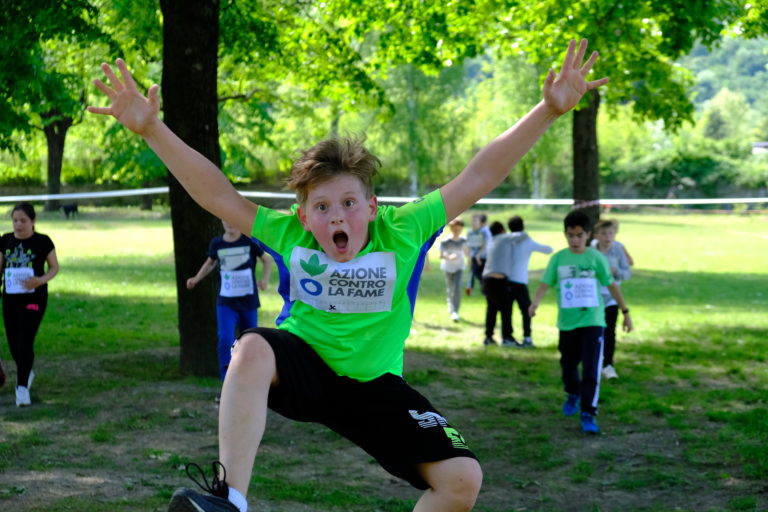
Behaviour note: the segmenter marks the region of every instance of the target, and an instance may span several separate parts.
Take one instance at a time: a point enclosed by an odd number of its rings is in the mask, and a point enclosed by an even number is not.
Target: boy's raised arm
[[[258,206],[240,195],[220,170],[209,160],[185,143],[168,128],[158,117],[159,108],[158,85],[152,85],[146,98],[139,92],[131,75],[122,59],[118,59],[116,63],[122,78],[122,82],[105,62],[101,67],[109,81],[111,87],[96,79],[94,83],[112,102],[109,107],[88,107],[88,111],[92,113],[113,116],[128,129],[142,136],[194,200],[213,215],[231,224],[243,233],[250,233]]]
[[[511,128],[500,135],[481,150],[458,176],[441,188],[441,192],[445,206],[447,219],[455,218],[500,184],[514,166],[530,149],[556,119],[576,106],[586,92],[607,83],[608,78],[587,82],[585,78],[599,55],[594,51],[582,66],[588,42],[583,38],[576,49],[576,40],[571,40],[560,71],[557,75],[551,69],[545,80],[543,88],[543,100]]]

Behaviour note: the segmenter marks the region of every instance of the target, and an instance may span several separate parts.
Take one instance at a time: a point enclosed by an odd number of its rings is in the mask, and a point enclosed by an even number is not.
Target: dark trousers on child
[[[603,327],[595,326],[588,326],[566,331],[559,331],[559,349],[561,356],[560,360],[564,390],[571,395],[579,395],[581,399],[581,411],[596,415],[599,395],[599,388],[603,354]],[[582,374],[580,379],[578,366],[581,362],[582,368]]]
[[[483,279],[483,292],[486,297],[486,312],[485,333],[488,338],[492,337],[495,330],[497,313],[501,314],[501,325],[502,339],[508,339],[512,337],[511,306],[510,296],[507,285],[508,281],[504,278],[495,278],[487,277]]]
[[[531,337],[531,319],[528,312],[529,307],[531,303],[528,287],[526,284],[508,281],[509,292],[511,297],[510,310],[515,301],[517,303],[521,312],[523,327],[523,333],[524,337]]]
[[[34,343],[36,335],[44,315],[47,304],[47,296],[28,298],[21,296],[13,296],[5,294],[3,298],[3,316],[6,334],[11,355],[17,365],[17,385],[28,386],[29,377],[34,361]]]
[[[471,290],[474,289],[474,281],[476,280],[480,282],[482,288],[483,279],[482,275],[485,265],[486,259],[480,259],[479,263],[476,258],[471,256],[470,261],[471,261],[470,270],[467,287]]]
[[[604,337],[604,352],[603,367],[614,364],[614,357],[616,342],[616,328],[619,309],[619,305],[613,305],[605,307],[606,326]]]

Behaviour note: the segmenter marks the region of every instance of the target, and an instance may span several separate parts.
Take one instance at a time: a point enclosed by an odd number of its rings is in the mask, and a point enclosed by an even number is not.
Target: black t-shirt
[[[227,306],[235,310],[257,309],[260,305],[254,273],[257,259],[265,253],[259,242],[245,235],[241,235],[239,239],[233,242],[227,242],[220,236],[213,238],[210,243],[208,256],[219,263],[221,274],[221,285],[217,300],[218,304]]]
[[[13,270],[31,268],[34,276],[42,276],[45,272],[46,258],[55,247],[52,241],[47,235],[35,232],[30,238],[19,240],[12,232],[4,234],[0,240],[0,252],[3,257],[3,297],[12,296],[27,299],[47,297],[47,283],[40,286],[31,293],[7,293],[18,289],[18,286],[13,286],[12,279],[24,279],[30,276],[23,270]]]

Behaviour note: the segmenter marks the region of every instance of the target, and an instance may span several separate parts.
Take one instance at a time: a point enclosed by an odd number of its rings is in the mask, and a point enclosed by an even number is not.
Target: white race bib
[[[590,308],[599,306],[597,281],[593,278],[569,278],[561,280],[560,285],[561,308]]]
[[[323,252],[295,246],[290,257],[291,268],[290,301],[298,300],[319,310],[336,313],[365,313],[391,311],[393,294],[396,281],[396,266],[394,253],[386,252],[377,252],[358,257],[348,262],[340,263],[329,258]]]
[[[18,268],[5,268],[5,292],[8,294],[18,294],[33,293],[35,290],[27,290],[23,285],[24,281],[34,276],[33,268],[27,267],[22,267]]]
[[[254,294],[254,290],[252,272],[250,269],[244,269],[240,270],[221,270],[221,282],[220,295],[223,297],[240,297]]]

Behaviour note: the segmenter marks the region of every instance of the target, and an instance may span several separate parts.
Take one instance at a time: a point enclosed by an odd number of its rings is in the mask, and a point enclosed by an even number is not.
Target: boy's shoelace
[[[220,461],[215,461],[211,463],[213,477],[210,483],[201,467],[195,463],[189,463],[185,465],[185,470],[189,478],[203,490],[212,495],[227,499],[229,493],[229,489],[226,483],[226,469]],[[203,483],[192,475],[190,469],[195,469],[201,478]],[[220,480],[218,468],[221,468],[222,477]]]

